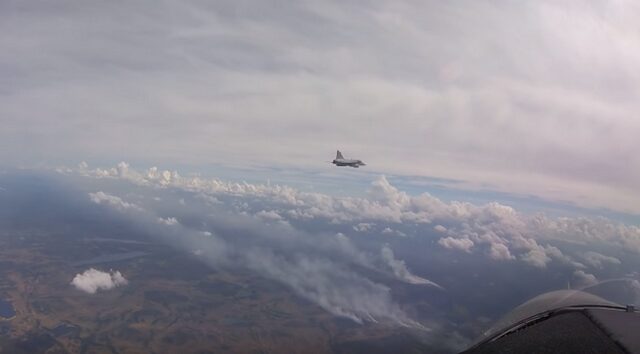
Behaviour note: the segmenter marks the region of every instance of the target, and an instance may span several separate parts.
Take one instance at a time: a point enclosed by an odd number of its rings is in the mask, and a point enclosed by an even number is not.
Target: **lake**
[[[12,304],[6,300],[0,299],[0,319],[10,319],[12,318],[16,315],[15,310]]]

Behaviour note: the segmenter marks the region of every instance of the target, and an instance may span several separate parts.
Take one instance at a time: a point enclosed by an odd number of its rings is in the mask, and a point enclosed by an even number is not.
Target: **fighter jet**
[[[345,159],[340,151],[338,149],[336,156],[336,157],[331,163],[335,164],[337,166],[347,166],[355,168],[359,168],[361,166],[365,166],[365,162],[364,164],[361,160],[351,159]]]

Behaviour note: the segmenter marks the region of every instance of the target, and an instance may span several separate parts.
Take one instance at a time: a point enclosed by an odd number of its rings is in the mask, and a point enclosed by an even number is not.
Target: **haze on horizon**
[[[640,173],[637,134],[640,129],[638,94],[640,88],[639,5],[631,1],[591,2],[410,2],[337,2],[220,1],[209,4],[200,1],[119,3],[66,1],[57,3],[5,1],[0,4],[0,89],[0,156],[4,166],[74,165],[83,160],[101,167],[124,159],[143,166],[212,165],[295,167],[315,171],[338,148],[366,160],[369,173],[458,179],[467,190],[485,189],[637,214]]]

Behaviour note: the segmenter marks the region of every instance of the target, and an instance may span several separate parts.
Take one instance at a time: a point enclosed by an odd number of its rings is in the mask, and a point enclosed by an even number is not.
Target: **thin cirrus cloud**
[[[640,64],[638,16],[640,8],[633,2],[582,3],[539,1],[533,3],[449,2],[333,2],[288,4],[236,1],[211,4],[186,2],[92,3],[62,2],[53,7],[42,3],[6,2],[0,5],[0,51],[10,54],[0,60],[0,94],[2,159],[7,164],[32,164],[86,159],[102,161],[126,157],[147,163],[204,165],[212,162],[286,166],[290,164],[312,169],[338,146],[359,153],[376,172],[429,176],[465,180],[471,188],[485,188],[571,202],[585,207],[603,207],[637,214],[640,167],[635,134],[640,128],[635,114],[639,109],[637,98]]]

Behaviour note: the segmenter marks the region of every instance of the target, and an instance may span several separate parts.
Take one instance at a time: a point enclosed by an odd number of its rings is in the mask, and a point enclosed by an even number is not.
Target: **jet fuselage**
[[[332,162],[334,165],[339,166],[346,166],[355,168],[359,168],[360,166],[364,166],[366,165],[363,161],[355,159],[345,159],[342,155],[340,151],[337,151],[336,157]]]

